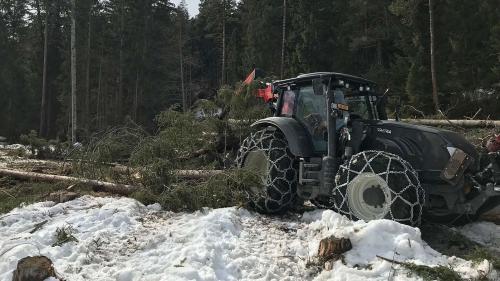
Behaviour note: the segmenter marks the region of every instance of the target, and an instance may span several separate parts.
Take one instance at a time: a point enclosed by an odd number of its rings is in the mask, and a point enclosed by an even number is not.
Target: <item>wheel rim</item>
[[[347,187],[347,196],[349,207],[354,216],[365,221],[384,218],[390,212],[391,198],[391,193],[386,181],[375,173],[361,173],[350,182]]]
[[[267,157],[263,150],[254,150],[247,153],[243,162],[242,168],[253,172],[260,176],[262,181],[262,185],[258,186],[251,186],[250,189],[252,193],[257,194],[264,192],[266,187],[268,170],[269,168],[269,162]]]

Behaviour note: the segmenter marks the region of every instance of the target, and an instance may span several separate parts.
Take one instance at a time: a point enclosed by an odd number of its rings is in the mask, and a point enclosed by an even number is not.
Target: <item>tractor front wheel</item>
[[[262,180],[262,184],[258,186],[251,186],[246,190],[251,206],[258,211],[262,213],[279,213],[287,211],[294,203],[296,198],[297,178],[297,163],[294,156],[289,152],[287,140],[282,132],[274,128],[266,128],[253,133],[242,142],[236,161],[239,168],[258,173]]]
[[[346,163],[340,167],[336,177],[336,186],[333,191],[334,210],[353,219],[361,219],[367,221],[377,219],[389,219],[414,226],[420,224],[424,200],[424,191],[419,182],[417,173],[408,162],[396,155],[381,151],[365,151],[355,155]]]

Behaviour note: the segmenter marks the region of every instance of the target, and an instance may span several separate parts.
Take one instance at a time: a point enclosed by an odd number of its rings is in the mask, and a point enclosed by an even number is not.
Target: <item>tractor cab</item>
[[[335,208],[339,213],[366,220],[381,218],[387,218],[414,225],[418,224],[423,204],[423,191],[408,163],[394,155],[384,151],[360,150],[368,137],[368,128],[373,124],[380,124],[385,117],[383,97],[376,93],[376,85],[371,81],[350,75],[330,72],[304,74],[294,78],[272,82],[273,93],[278,96],[275,112],[275,116],[256,121],[252,126],[256,130],[244,140],[238,153],[237,162],[239,167],[253,171],[262,176],[262,186],[251,187],[248,193],[255,208],[266,213],[278,213],[290,207],[296,199],[307,200],[322,208]],[[403,203],[392,204],[400,197]]]
[[[478,216],[500,202],[500,164],[489,154],[491,164],[480,167],[479,155],[473,146],[459,134],[437,128],[406,124],[402,122],[387,120],[385,112],[385,95],[377,95],[375,83],[355,76],[330,72],[308,74],[272,83],[273,94],[278,96],[275,116],[255,121],[252,132],[242,143],[237,158],[238,167],[257,172],[262,178],[262,185],[255,185],[247,190],[251,203],[257,210],[267,213],[277,213],[285,211],[301,200],[308,200],[318,207],[331,209],[352,219],[372,220],[385,218],[412,225],[418,225],[424,209],[431,220],[454,221],[462,217]]]
[[[293,118],[306,128],[312,141],[316,154],[325,154],[328,147],[328,123],[327,104],[330,104],[330,110],[335,120],[335,135],[340,136],[340,131],[350,125],[352,120],[386,120],[383,98],[376,93],[376,84],[368,80],[344,74],[334,73],[311,73],[290,79],[273,82],[274,92],[279,95],[275,116]],[[327,102],[328,98],[332,102]]]

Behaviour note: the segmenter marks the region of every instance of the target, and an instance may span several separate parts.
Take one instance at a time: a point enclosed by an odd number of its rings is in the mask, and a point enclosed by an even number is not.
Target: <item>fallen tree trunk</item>
[[[203,179],[218,175],[224,172],[223,170],[175,170],[174,173],[177,177],[189,179]]]
[[[173,172],[174,176],[185,179],[190,179],[194,180],[201,179],[205,179],[217,175],[221,174],[225,170],[174,170]],[[110,168],[112,170],[119,173],[132,174],[138,174],[139,179],[141,175],[141,168],[134,168],[122,165],[117,165]]]
[[[60,182],[81,183],[101,188],[104,191],[116,194],[125,195],[129,195],[137,190],[141,189],[141,187],[129,185],[113,183],[102,181],[83,178],[39,173],[5,169],[0,169],[0,175],[8,176],[21,179],[37,180],[41,181],[56,182]]]
[[[72,167],[71,163],[67,162],[61,162],[49,160],[37,160],[37,162],[32,163],[20,163],[23,165],[14,165],[13,169],[7,169],[13,171],[21,171],[17,169],[29,169],[36,168],[36,171],[32,172],[38,172],[41,174],[46,174],[40,171],[44,169],[38,165],[43,164],[47,166],[46,168],[52,168],[50,167],[61,169],[61,171],[55,172],[72,173]],[[195,179],[203,179],[211,177],[222,173],[224,170],[173,170],[174,175],[180,178],[197,180]],[[140,177],[141,169],[139,168],[135,168],[127,166],[121,164],[111,163],[95,163],[95,165],[104,165],[109,167],[113,171],[118,173],[127,174],[133,174],[138,173]],[[93,164],[90,161],[89,164]]]
[[[130,185],[113,183],[97,180],[76,177],[57,175],[34,172],[0,168],[0,175],[9,176],[21,179],[27,179],[54,182],[63,181],[61,182],[82,183],[93,186],[100,187],[105,191],[124,195],[128,195],[142,187]],[[223,170],[175,170],[174,175],[181,178],[196,180],[203,179],[218,175],[224,172]],[[133,169],[126,166],[112,167],[118,172],[137,172]]]
[[[422,125],[437,126],[454,125],[464,127],[500,127],[500,120],[473,120],[463,119],[457,120],[435,119],[401,119],[401,121],[409,123]],[[244,124],[249,123],[253,123],[252,120],[242,120],[230,119],[229,122],[232,125]],[[394,118],[389,120],[394,121]],[[254,122],[258,120],[253,120]]]
[[[500,127],[500,120],[457,120],[435,119],[402,119],[401,121],[403,122],[422,125],[435,126],[445,126],[452,125],[471,128],[472,127]]]

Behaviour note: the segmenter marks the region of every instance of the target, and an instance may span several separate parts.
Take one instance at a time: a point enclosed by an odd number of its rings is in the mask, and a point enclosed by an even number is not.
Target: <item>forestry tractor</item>
[[[273,95],[278,97],[274,109],[274,116],[254,122],[252,133],[242,142],[237,158],[237,165],[241,168],[254,171],[262,178],[262,185],[249,187],[246,191],[254,208],[263,213],[282,213],[307,199],[318,207],[332,209],[350,218],[363,220],[388,219],[411,225],[419,225],[421,218],[448,223],[463,223],[496,206],[500,201],[500,169],[498,152],[480,156],[473,146],[462,136],[454,132],[437,128],[413,125],[401,122],[387,120],[385,109],[387,95],[378,93],[374,82],[359,77],[338,73],[322,72],[301,75],[295,78],[272,82],[271,86]]]

